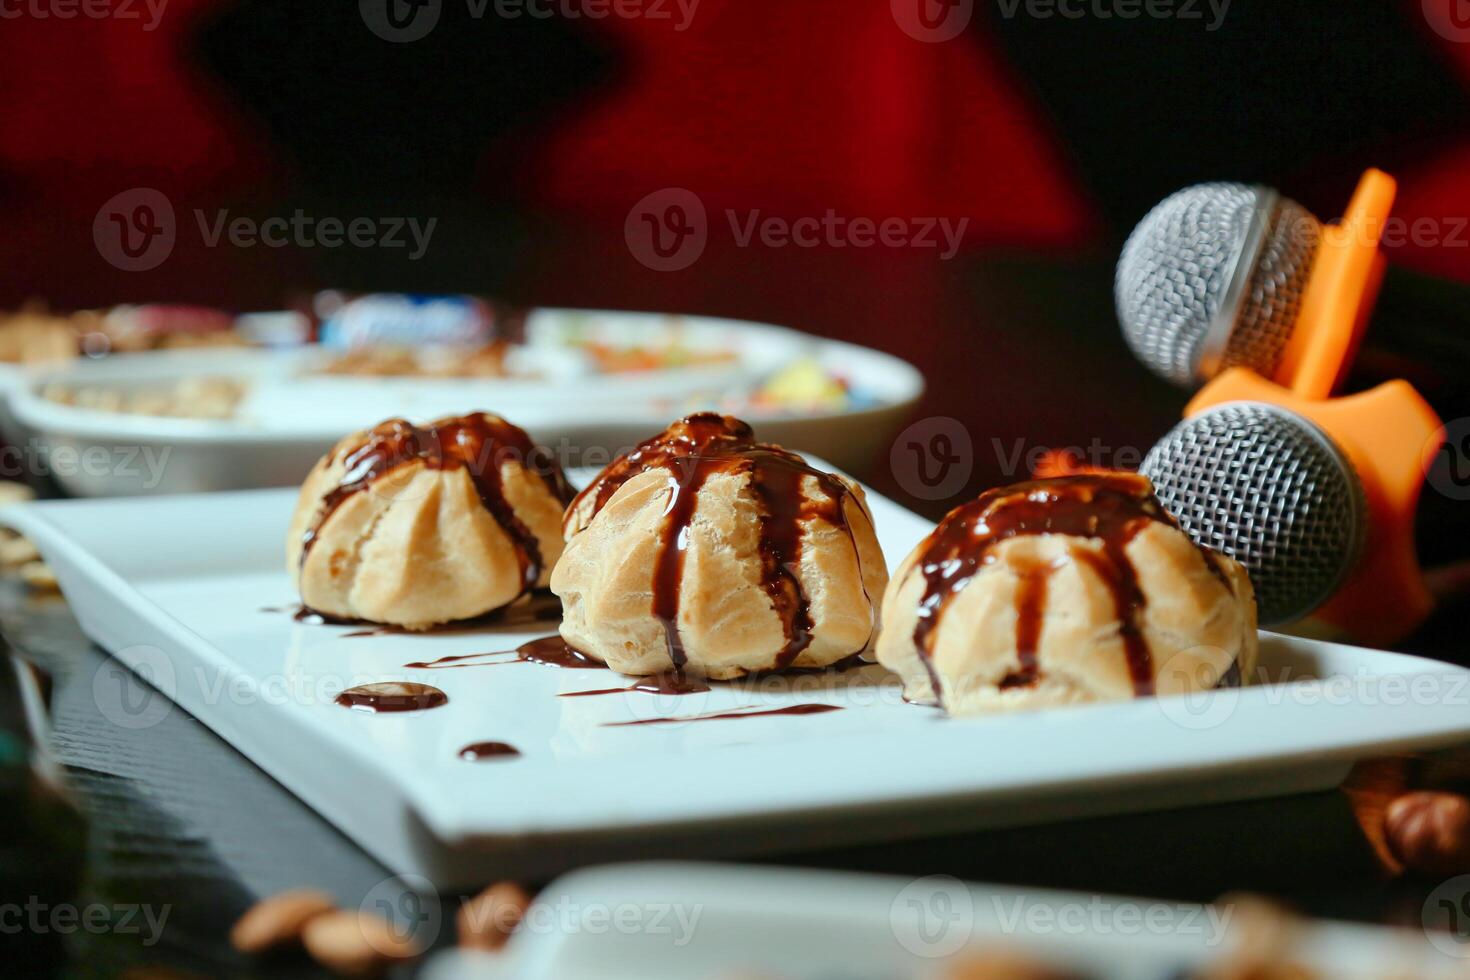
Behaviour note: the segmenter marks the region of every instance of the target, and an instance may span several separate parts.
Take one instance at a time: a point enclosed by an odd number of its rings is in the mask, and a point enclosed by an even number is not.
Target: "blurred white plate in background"
[[[745,415],[763,439],[820,454],[845,468],[860,469],[879,453],[924,389],[919,372],[900,359],[858,346],[819,339],[779,327],[699,317],[549,310],[531,315],[527,345],[511,353],[516,367],[539,377],[420,378],[323,375],[314,370],[335,355],[316,347],[274,351],[244,348],[126,354],[27,373],[13,384],[10,405],[16,419],[51,458],[53,474],[70,494],[88,496],[211,491],[298,484],[315,460],[341,436],[394,415],[417,421],[475,410],[496,411],[525,428],[570,464],[603,462],[690,411],[710,407]],[[48,386],[104,387],[138,391],[201,376],[239,380],[247,390],[234,418],[215,420],[138,415],[63,404],[45,396]],[[740,411],[739,398],[781,369],[803,358],[841,376],[863,397],[842,408],[792,412]],[[656,345],[672,337],[693,350],[732,352],[731,361],[625,373],[598,373],[568,340],[575,338]]]

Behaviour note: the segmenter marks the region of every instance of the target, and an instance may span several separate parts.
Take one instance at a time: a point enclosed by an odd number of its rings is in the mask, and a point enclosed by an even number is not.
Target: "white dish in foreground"
[[[347,636],[360,628],[297,624],[286,610],[295,602],[281,558],[294,490],[31,504],[0,510],[0,520],[30,536],[50,563],[86,633],[209,726],[396,871],[423,874],[442,887],[629,857],[706,857],[919,835],[1320,789],[1337,783],[1355,759],[1374,753],[1451,744],[1470,736],[1469,671],[1412,657],[1263,634],[1263,670],[1292,684],[974,720],[950,720],[902,701],[896,680],[876,665],[839,674],[771,678],[680,698],[631,693],[579,698],[557,694],[629,684],[608,671],[559,669],[527,663],[438,670],[406,669],[406,663],[517,647],[525,639],[554,632],[554,623],[510,625],[428,635]],[[448,693],[449,705],[426,711],[374,716],[336,706],[335,693],[354,684],[399,679],[429,682]],[[869,495],[884,552],[896,564],[933,525],[876,495]],[[848,709],[821,714],[617,727],[607,723],[801,703],[834,704]],[[461,746],[487,740],[511,742],[521,757],[470,764],[456,757]],[[147,723],[147,710],[104,704],[121,726]]]
[[[771,980],[928,980],[969,953],[1008,951],[1097,980],[1164,980],[1217,962],[1241,941],[1238,908],[963,883],[943,875],[915,880],[873,875],[697,864],[651,863],[591,869],[556,880],[544,890],[504,956],[444,953],[425,969],[424,980],[717,980],[728,977],[759,977]],[[1463,976],[1464,960],[1433,947],[1422,933],[1335,923],[1311,923],[1290,952],[1293,963],[1310,968],[1323,980],[1389,980],[1394,977],[1446,978]]]

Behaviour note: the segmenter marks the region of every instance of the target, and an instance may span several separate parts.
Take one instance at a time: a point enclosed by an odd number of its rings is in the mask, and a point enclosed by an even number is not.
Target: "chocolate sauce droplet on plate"
[[[466,761],[481,761],[489,759],[506,759],[521,756],[520,751],[508,743],[497,741],[487,741],[469,744],[460,749],[458,753],[459,758]]]
[[[572,647],[560,635],[552,635],[523,643],[515,650],[518,661],[536,663],[570,669],[606,669],[606,665],[601,661]]]
[[[438,688],[419,683],[403,681],[391,681],[365,684],[344,690],[335,698],[335,703],[344,707],[377,713],[385,713],[424,710],[440,707],[448,703],[448,696]]]

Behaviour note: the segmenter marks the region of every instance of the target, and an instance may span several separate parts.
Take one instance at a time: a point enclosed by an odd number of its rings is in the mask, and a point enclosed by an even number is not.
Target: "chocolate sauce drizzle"
[[[1016,644],[1019,669],[1007,675],[999,685],[1002,690],[1032,686],[1040,680],[1040,672],[1037,656],[1041,629],[1047,598],[1052,567],[1048,565],[1034,565],[1019,570],[1018,577]]]
[[[344,690],[335,699],[335,703],[344,707],[376,713],[385,713],[424,710],[440,707],[448,703],[448,696],[438,688],[420,683],[403,681],[392,681],[366,684]]]
[[[711,412],[692,414],[668,427],[664,432],[639,444],[634,450],[619,457],[602,470],[596,478],[573,499],[567,511],[566,524],[568,530],[586,500],[591,499],[593,504],[588,520],[602,509],[626,482],[649,468],[666,466],[673,460],[688,456],[719,455],[722,447],[738,449],[755,445],[753,429],[741,420]]]
[[[1015,537],[1055,533],[1099,539],[1102,551],[1077,550],[1074,557],[1086,563],[1110,589],[1130,677],[1136,696],[1154,693],[1154,663],[1138,619],[1146,600],[1125,549],[1143,528],[1155,522],[1179,527],[1154,497],[1149,480],[1136,474],[1112,473],[1075,476],[1020,484],[986,492],[977,499],[950,512],[926,541],[917,564],[925,584],[913,637],[938,698],[943,693],[932,664],[932,635],[950,601],[987,565],[995,562],[994,546]],[[1034,685],[1042,675],[1037,655],[1050,575],[1057,569],[1055,565],[1037,565],[1018,569],[1016,644],[1019,665],[1001,683],[1002,689]],[[1208,568],[1229,588],[1228,581],[1208,550],[1200,549]]]
[[[812,467],[799,456],[772,445],[757,443],[749,425],[737,419],[709,412],[687,417],[614,462],[575,499],[568,510],[568,521],[590,520],[630,478],[652,467],[666,468],[669,497],[654,564],[652,583],[652,611],[663,627],[671,665],[677,673],[688,661],[677,626],[684,568],[699,491],[715,474],[746,473],[760,510],[761,584],[783,625],[785,642],[775,659],[775,669],[787,668],[811,644],[813,627],[809,600],[798,575],[805,523],[818,519],[844,530],[858,555],[856,541],[844,507],[849,496],[862,505],[841,479]],[[819,496],[805,494],[805,480],[815,481]],[[591,514],[578,515],[579,506],[592,499]]]
[[[757,717],[785,715],[810,715],[842,710],[842,706],[818,703],[804,703],[779,708],[745,711],[737,710],[695,715],[673,716],[604,723],[601,727],[627,727],[648,725],[723,720],[736,720]]]
[[[420,661],[403,664],[406,669],[446,669],[467,667],[500,665],[527,662],[572,669],[607,669],[603,662],[573,648],[558,634],[528,641],[514,649],[447,656],[431,661]]]
[[[711,688],[703,680],[680,673],[663,673],[642,678],[630,686],[559,693],[558,697],[579,697],[596,696],[625,693],[645,693],[666,696],[678,696],[709,692]]]
[[[537,537],[518,517],[505,495],[500,467],[507,462],[518,462],[539,475],[551,492],[565,505],[573,495],[559,466],[547,451],[535,445],[524,431],[499,417],[479,413],[439,421],[422,428],[401,419],[390,419],[371,429],[362,445],[345,452],[345,470],[337,486],[324,495],[317,518],[303,536],[300,563],[304,565],[322,526],[347,499],[370,488],[374,483],[402,465],[418,462],[432,469],[447,470],[462,467],[470,477],[480,501],[511,539],[519,558],[525,590],[533,587],[544,571]]]
[[[491,759],[505,759],[517,757],[521,755],[518,749],[508,743],[496,741],[487,741],[469,744],[460,749],[457,755],[461,760],[476,762]]]

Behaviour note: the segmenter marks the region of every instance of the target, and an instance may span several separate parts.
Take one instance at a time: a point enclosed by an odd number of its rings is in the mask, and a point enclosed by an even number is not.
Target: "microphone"
[[[1277,626],[1311,617],[1317,625],[1368,644],[1386,646],[1410,634],[1428,615],[1435,603],[1415,548],[1415,518],[1426,473],[1443,444],[1443,430],[1432,410],[1409,384],[1398,380],[1356,395],[1323,400],[1305,399],[1245,369],[1229,369],[1196,396],[1183,420],[1150,451],[1139,470],[1153,481],[1160,500],[1196,541],[1239,560],[1252,575],[1262,625]]]
[[[1126,341],[1141,361],[1158,375],[1187,388],[1205,383],[1230,367],[1247,367],[1306,397],[1324,398],[1343,387],[1355,362],[1367,376],[1354,379],[1365,386],[1394,376],[1410,379],[1447,418],[1464,414],[1469,401],[1463,379],[1470,370],[1470,292],[1459,285],[1392,269],[1378,323],[1359,356],[1358,349],[1385,276],[1386,262],[1378,247],[1396,191],[1394,179],[1378,170],[1367,171],[1340,223],[1325,225],[1298,203],[1264,186],[1217,182],[1195,185],[1167,197],[1138,224],[1124,247],[1114,278],[1115,303]]]
[[[1217,182],[1195,185],[1173,194],[1150,211],[1129,236],[1116,269],[1114,292],[1117,311],[1127,344],[1149,369],[1180,386],[1193,387],[1206,382],[1226,366],[1248,366],[1271,378],[1297,319],[1320,238],[1316,219],[1303,207],[1265,187]]]
[[[1321,606],[1340,587],[1362,555],[1367,534],[1367,503],[1362,483],[1346,454],[1316,424],[1285,409],[1261,402],[1234,402],[1213,408],[1179,424],[1152,449],[1139,470],[1152,480],[1159,500],[1196,542],[1235,559],[1248,569],[1255,589],[1261,626],[1276,626],[1300,620]]]

